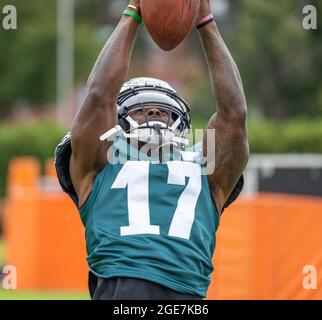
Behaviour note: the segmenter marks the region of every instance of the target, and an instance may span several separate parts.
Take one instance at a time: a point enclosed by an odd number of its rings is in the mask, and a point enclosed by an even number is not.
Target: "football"
[[[171,50],[178,46],[190,33],[195,25],[199,12],[200,0],[141,0],[141,11],[144,22],[148,31],[153,39],[162,50]]]

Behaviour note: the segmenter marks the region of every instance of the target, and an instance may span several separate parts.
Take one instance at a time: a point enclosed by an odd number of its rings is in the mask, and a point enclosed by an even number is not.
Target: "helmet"
[[[118,126],[110,130],[100,138],[103,140],[110,139],[118,134],[122,134],[125,138],[133,138],[143,142],[147,142],[161,146],[166,144],[187,143],[184,137],[187,131],[191,129],[191,123],[190,110],[188,105],[182,97],[166,82],[155,78],[142,77],[130,80],[123,85],[120,92],[117,100],[118,116]],[[167,112],[169,116],[167,124],[161,121],[148,121],[147,116],[145,122],[139,125],[129,114],[138,109],[143,109],[154,106]],[[175,123],[170,125],[171,117]]]

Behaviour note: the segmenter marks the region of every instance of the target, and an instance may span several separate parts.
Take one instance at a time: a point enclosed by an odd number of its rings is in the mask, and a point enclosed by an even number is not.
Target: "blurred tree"
[[[47,105],[55,103],[56,95],[56,52],[57,30],[57,1],[31,0],[11,0],[10,4],[16,6],[18,14],[18,31],[6,31],[0,28],[0,105],[0,117],[11,110],[26,106],[32,106],[36,108],[42,108]],[[88,76],[90,71],[101,48],[112,31],[120,16],[121,10],[126,6],[127,0],[76,0],[75,52],[75,82],[84,81]],[[136,54],[145,48],[145,39],[140,36]],[[0,9],[7,4],[7,0],[0,0]]]
[[[322,55],[321,26],[316,30],[306,31],[302,26],[303,6],[310,3],[316,6],[320,15],[322,7],[321,0],[214,0],[214,10],[220,29],[240,68],[251,110],[259,110],[261,114],[267,117],[281,119],[305,114],[313,116],[322,115]],[[32,0],[11,0],[10,4],[16,5],[18,12],[18,31],[0,31],[0,116],[19,106],[42,106],[54,103],[56,96],[56,1]],[[206,66],[201,64],[203,57],[196,31],[185,43],[185,50],[177,51],[174,56],[158,51],[151,45],[152,41],[144,30],[140,35],[135,50],[130,76],[143,75],[153,75],[153,69],[156,65],[148,67],[149,60],[158,63],[158,58],[151,59],[151,55],[174,57],[177,62],[171,64],[177,71],[179,84],[188,94],[193,110],[197,110],[200,117],[208,117],[212,111],[213,101]],[[75,78],[76,83],[85,81],[100,49],[114,28],[128,0],[76,0]],[[7,4],[8,0],[0,0],[0,8]],[[183,65],[187,60],[192,66]]]
[[[318,0],[314,1],[298,0],[269,1],[265,0],[244,0],[236,1],[230,0],[231,9],[239,12],[237,26],[234,34],[230,36],[229,43],[236,55],[239,67],[240,67],[250,105],[255,105],[266,117],[280,119],[288,117],[303,115],[317,116],[322,114],[322,35],[321,24],[317,30],[305,30],[302,25],[303,18],[302,9],[307,4],[315,4],[320,14],[322,10],[322,2]]]
[[[18,108],[21,106],[37,106],[41,107],[55,102],[56,96],[56,50],[57,32],[56,1],[32,0],[27,1],[23,0],[13,0],[9,2],[16,6],[18,14],[18,29],[14,31],[6,31],[0,28],[0,84],[0,116],[5,114],[13,108]],[[94,41],[93,31],[86,25],[80,21],[75,27],[76,39],[75,51],[76,65],[75,75],[77,79],[87,73],[91,63],[96,55],[98,49],[99,43]],[[6,0],[0,0],[0,8],[8,3]]]
[[[55,11],[54,2],[13,0],[9,2],[17,7],[18,15],[18,30],[7,31],[0,29],[0,52],[1,56],[0,63],[0,111],[2,114],[8,110],[12,106],[14,102],[18,104],[31,102],[40,103],[44,102],[53,97],[55,91],[54,82],[49,80],[54,78],[55,62],[55,29]],[[0,0],[0,9],[8,2],[4,0]]]

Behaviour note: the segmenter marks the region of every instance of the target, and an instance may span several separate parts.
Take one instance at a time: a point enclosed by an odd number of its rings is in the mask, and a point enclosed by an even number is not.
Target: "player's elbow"
[[[238,104],[232,108],[231,107],[224,110],[222,115],[228,122],[233,123],[237,125],[243,126],[246,124],[247,118],[247,109],[246,105],[242,104]]]
[[[237,109],[234,116],[237,122],[241,124],[245,124],[247,119],[247,110],[246,106],[243,105]]]
[[[86,104],[88,104],[97,107],[101,105],[106,98],[106,95],[103,89],[97,86],[90,86],[87,91],[85,101],[86,99]]]
[[[106,86],[105,86],[95,82],[88,85],[86,91],[86,98],[85,96],[86,103],[97,108],[101,106],[105,108],[105,107],[110,105],[114,105],[115,100],[116,98],[116,94],[107,89]]]

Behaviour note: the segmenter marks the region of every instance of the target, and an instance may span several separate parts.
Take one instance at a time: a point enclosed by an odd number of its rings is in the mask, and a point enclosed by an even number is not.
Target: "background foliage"
[[[305,4],[314,4],[320,14],[322,7],[322,2],[317,0],[308,1],[304,0],[215,0],[212,11],[219,12],[219,3],[226,3],[227,11],[217,17],[219,27],[240,68],[250,108],[253,114],[275,119],[284,119],[301,115],[322,116],[322,33],[320,25],[317,30],[305,31],[302,26],[302,9]],[[56,1],[40,0],[11,0],[10,3],[16,5],[18,12],[18,31],[0,31],[0,115],[4,116],[13,109],[18,109],[27,105],[40,109],[55,103],[56,43],[57,38],[56,25]],[[75,73],[76,83],[85,82],[92,66],[99,51],[116,24],[127,1],[123,0],[76,0],[76,35],[75,46],[76,68]],[[192,76],[191,81],[180,78],[179,86],[190,92],[196,110],[200,108],[204,117],[209,115],[203,109],[212,104],[212,96],[209,91],[208,76],[205,68],[201,72]],[[142,31],[138,41],[133,65],[140,65],[139,74],[149,72],[148,68],[142,61],[145,55],[154,54],[161,55],[154,47],[147,33]],[[197,35],[195,31],[185,44],[186,48],[177,54],[184,60],[188,60],[197,65],[204,62]],[[0,8],[7,4],[8,0],[0,0]]]
[[[250,148],[252,153],[322,153],[322,120],[294,119],[283,123],[274,121],[249,121],[249,132]],[[12,157],[30,155],[37,157],[43,163],[47,160],[53,157],[54,149],[67,131],[59,127],[53,123],[47,122],[36,122],[38,123],[24,125],[20,124],[12,125],[4,125],[0,126],[0,148],[1,152],[0,163],[0,181],[6,181],[7,175],[7,168],[8,162]],[[194,121],[194,128],[202,128],[206,126],[206,122],[200,121]],[[5,183],[0,183],[0,199],[5,195]]]

